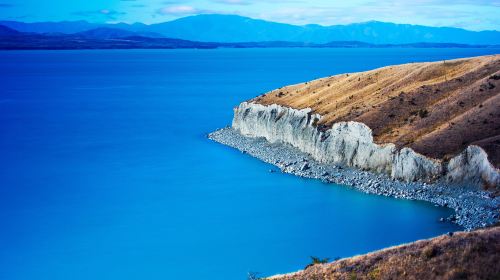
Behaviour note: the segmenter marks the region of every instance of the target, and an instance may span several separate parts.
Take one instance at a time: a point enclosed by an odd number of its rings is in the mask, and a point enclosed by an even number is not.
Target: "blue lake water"
[[[450,215],[451,211],[425,203],[368,195],[345,187],[268,171],[271,166],[205,138],[207,133],[231,123],[233,105],[277,87],[337,73],[359,71],[397,63],[440,60],[499,52],[495,49],[228,49],[223,50],[155,50],[0,52],[0,279],[245,279],[248,271],[261,272],[265,275],[293,271],[303,268],[312,256],[335,258],[349,256],[458,229],[455,225],[437,222],[439,218]]]

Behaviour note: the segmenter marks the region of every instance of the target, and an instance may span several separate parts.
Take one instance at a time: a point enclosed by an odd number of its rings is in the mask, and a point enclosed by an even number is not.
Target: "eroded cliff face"
[[[400,150],[406,147],[429,158],[442,159],[449,159],[465,150],[470,145],[477,145],[486,152],[489,160],[495,168],[500,169],[500,109],[500,55],[490,55],[453,60],[396,65],[392,65],[363,72],[339,74],[293,85],[281,87],[254,98],[250,102],[266,106],[275,104],[300,110],[308,108],[323,117],[317,124],[321,127],[331,127],[336,123],[353,121],[365,124],[372,130],[374,142],[379,144],[392,143]]]
[[[447,172],[446,176],[448,180],[457,182],[464,181],[468,181],[479,184],[483,184],[487,187],[493,187],[500,188],[500,171],[494,168],[488,160],[488,155],[480,146],[470,145],[463,152],[451,159],[447,166]]]
[[[265,137],[270,143],[279,142],[287,143],[309,154],[319,162],[333,164],[340,164],[367,170],[389,174],[394,178],[406,181],[420,180],[430,182],[443,177],[448,181],[460,183],[464,182],[499,187],[500,183],[499,170],[495,169],[487,159],[487,155],[480,147],[471,146],[448,162],[429,158],[417,153],[410,148],[405,148],[398,150],[394,144],[379,145],[374,143],[371,129],[363,123],[350,121],[334,123],[330,129],[323,131],[316,125],[322,119],[321,115],[313,114],[310,108],[298,110],[274,104],[266,105],[243,102],[234,110],[233,128],[239,131],[243,135],[251,137]]]

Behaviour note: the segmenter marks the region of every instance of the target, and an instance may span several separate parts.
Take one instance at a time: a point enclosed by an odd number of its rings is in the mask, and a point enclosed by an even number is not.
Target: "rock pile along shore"
[[[500,198],[492,196],[489,192],[470,187],[455,185],[440,181],[431,184],[422,182],[404,182],[391,178],[384,174],[377,174],[339,165],[324,164],[317,161],[307,154],[285,143],[270,143],[264,138],[245,137],[231,127],[227,127],[208,134],[209,139],[234,148],[268,163],[275,165],[283,172],[303,177],[317,179],[330,183],[345,185],[367,193],[406,199],[426,201],[439,206],[449,207],[454,210],[455,214],[449,217],[443,217],[442,221],[454,222],[467,230],[472,230],[496,223],[499,218],[498,210],[500,206]]]

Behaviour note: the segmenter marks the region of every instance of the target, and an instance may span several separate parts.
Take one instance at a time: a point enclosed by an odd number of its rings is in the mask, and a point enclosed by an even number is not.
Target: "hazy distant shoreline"
[[[115,39],[104,39],[84,38],[72,35],[49,36],[37,34],[25,34],[21,34],[6,36],[0,36],[0,50],[74,50],[125,49],[234,49],[257,48],[313,48],[317,49],[328,48],[369,48],[373,49],[382,48],[456,48],[464,49],[477,48],[500,48],[500,45],[476,45],[445,43],[423,43],[401,44],[373,44],[355,41],[337,41],[324,44],[319,44],[295,42],[252,42],[230,43],[202,42],[165,38],[135,37],[131,37]]]

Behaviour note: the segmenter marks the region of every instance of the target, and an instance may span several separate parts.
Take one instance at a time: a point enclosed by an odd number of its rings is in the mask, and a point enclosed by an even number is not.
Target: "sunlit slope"
[[[422,154],[435,158],[448,158],[460,152],[470,144],[480,145],[488,154],[489,160],[498,168],[500,164],[500,54],[480,57],[425,63],[414,63],[385,67],[365,72],[343,74],[285,87],[267,93],[252,100],[257,103],[268,105],[273,103],[298,109],[309,108],[324,117],[316,124],[321,128],[328,128],[334,123],[342,121],[356,121],[364,123],[372,129],[376,143],[394,143],[399,147],[407,146]]]
[[[472,279],[498,279],[500,272],[498,264],[500,256],[500,226],[471,232],[462,232],[456,233],[452,236],[444,235],[428,240],[423,240],[382,250],[367,254],[344,259],[328,264],[318,264],[311,266],[305,270],[294,273],[272,277],[267,279],[282,280],[336,279]]]

